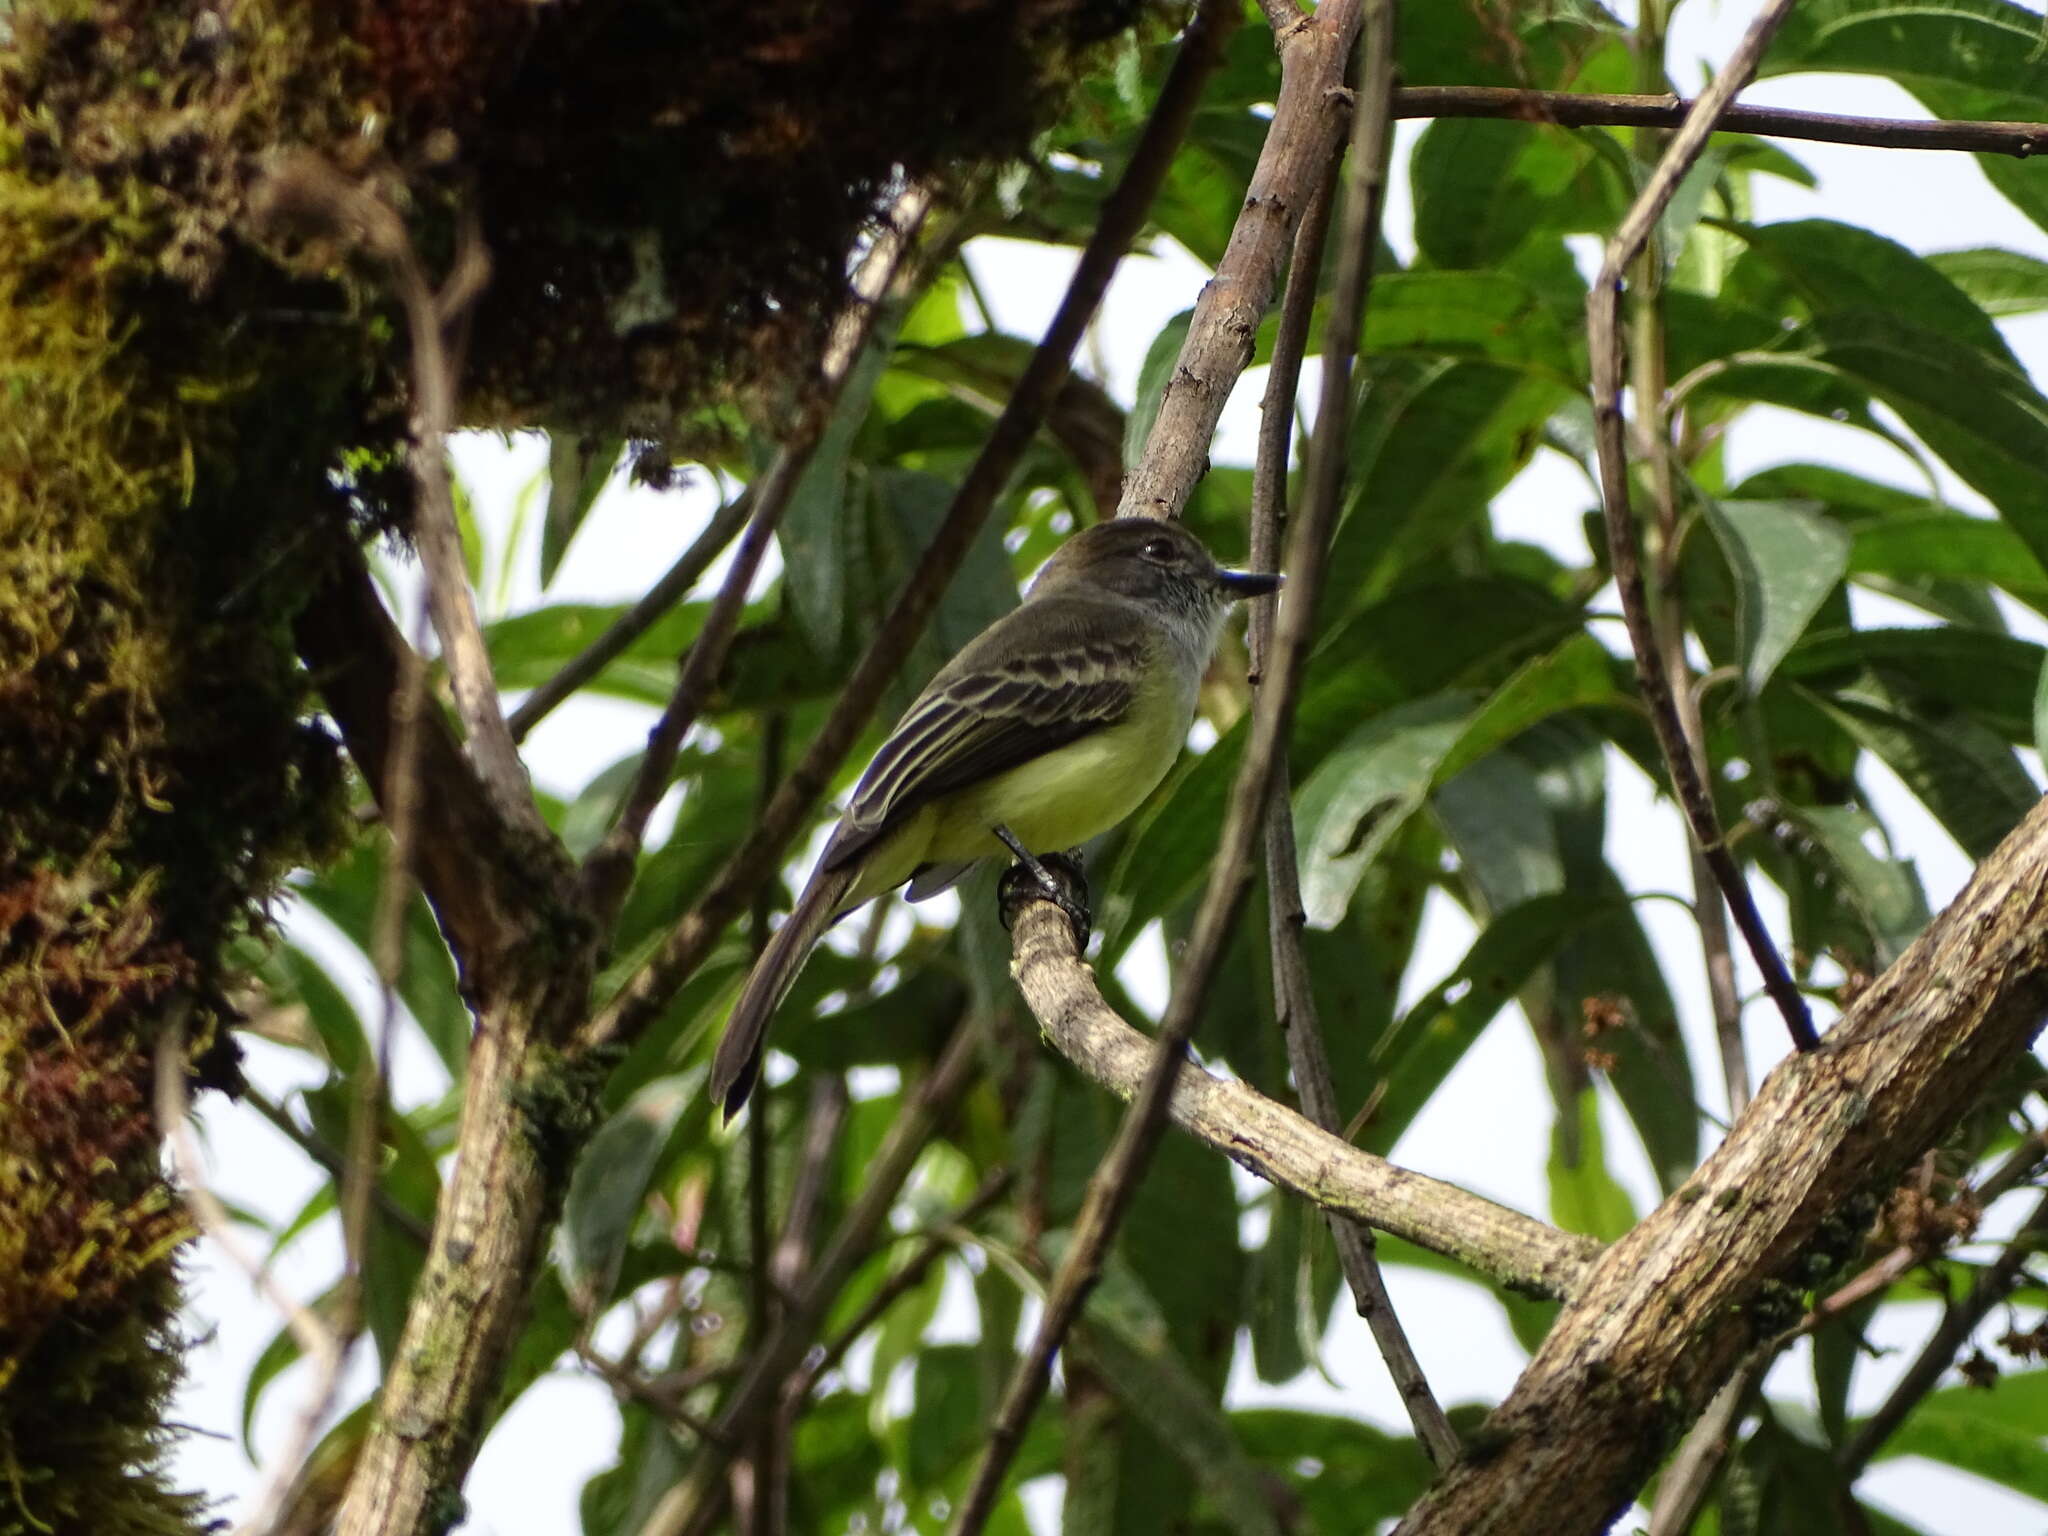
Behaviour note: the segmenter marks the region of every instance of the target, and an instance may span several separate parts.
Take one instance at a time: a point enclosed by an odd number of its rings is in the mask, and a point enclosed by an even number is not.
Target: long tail
[[[710,1077],[710,1093],[729,1121],[745,1101],[756,1081],[769,1024],[820,936],[830,924],[853,881],[852,869],[815,870],[787,920],[773,935],[745,981],[713,1060]]]

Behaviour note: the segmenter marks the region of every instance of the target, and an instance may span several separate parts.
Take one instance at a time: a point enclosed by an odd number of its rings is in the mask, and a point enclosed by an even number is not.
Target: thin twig
[[[311,1131],[299,1125],[283,1107],[251,1086],[244,1086],[238,1097],[339,1181],[344,1175],[348,1165],[344,1154]],[[371,1184],[371,1199],[381,1214],[423,1250],[430,1239],[430,1228],[423,1220],[398,1202],[381,1184],[373,1180]]]
[[[902,1186],[944,1116],[973,1079],[977,1052],[976,1029],[963,1021],[926,1079],[905,1097],[904,1106],[867,1165],[862,1192],[807,1275],[803,1291],[791,1303],[772,1335],[750,1354],[711,1427],[715,1437],[697,1451],[682,1482],[665,1495],[641,1527],[640,1536],[675,1536],[707,1530],[720,1511],[726,1466],[735,1447],[744,1444],[759,1416],[774,1411],[784,1382],[811,1343],[820,1322],[854,1270],[872,1250]]]
[[[929,186],[915,185],[900,196],[885,230],[875,241],[852,278],[853,299],[839,317],[820,363],[816,391],[756,486],[750,518],[723,583],[689,649],[680,660],[677,681],[666,708],[649,733],[646,750],[613,824],[585,862],[584,885],[600,921],[609,921],[623,901],[648,820],[665,793],[682,743],[710,694],[737,633],[749,587],[825,431],[856,362],[878,324],[887,296],[896,295],[916,268],[917,239],[933,200]]]
[[[1697,770],[1658,651],[1634,530],[1622,409],[1623,345],[1617,314],[1625,273],[1644,251],[1657,222],[1705,144],[1721,111],[1753,75],[1767,42],[1788,11],[1793,0],[1770,0],[1686,118],[1610,242],[1587,302],[1596,437],[1609,556],[1635,659],[1637,678],[1692,837],[1708,865],[1795,1045],[1805,1051],[1819,1043],[1805,1001],[1779,954],[1738,866],[1723,840],[1710,790]],[[1654,403],[1638,401],[1638,410],[1655,409]]]
[[[694,541],[651,588],[576,656],[532,692],[513,711],[506,722],[515,742],[519,742],[562,702],[595,677],[682,599],[738,534],[747,521],[753,505],[753,488],[747,487],[717,509]]]
[[[1647,1536],[1684,1536],[1690,1532],[1735,1445],[1737,1432],[1750,1400],[1782,1347],[1774,1343],[1758,1346],[1720,1390],[1690,1430],[1659,1481]]]
[[[1290,586],[1266,661],[1268,673],[1255,701],[1251,728],[1206,886],[1160,1027],[1151,1065],[1107,1155],[1090,1180],[1083,1205],[1046,1297],[1038,1326],[1007,1384],[975,1472],[950,1528],[952,1536],[975,1536],[991,1517],[1008,1469],[1049,1383],[1053,1359],[1079,1316],[1160,1136],[1190,1040],[1252,878],[1255,847],[1292,713],[1346,461],[1353,355],[1364,315],[1379,209],[1385,185],[1386,113],[1392,81],[1393,0],[1365,0],[1379,83],[1376,101],[1358,105],[1353,131],[1338,279],[1323,340],[1321,402],[1310,446],[1301,514],[1288,540],[1287,572]]]
[[[746,1327],[746,1346],[755,1349],[771,1334],[777,1319],[776,1293],[779,1276],[769,1259],[771,1127],[765,1111],[749,1117],[746,1135],[747,1203],[750,1304]],[[735,1502],[741,1506],[749,1536],[776,1536],[783,1528],[784,1490],[782,1445],[775,1416],[762,1414],[749,1439],[746,1456],[733,1464],[735,1483],[744,1482],[744,1491],[735,1487]],[[787,720],[785,711],[772,711],[764,723],[759,772],[759,800],[764,803],[780,778]],[[764,884],[754,902],[750,936],[753,959],[757,962],[769,939],[770,887]],[[799,1181],[817,1180],[831,1144],[827,1139],[822,1154],[814,1137],[807,1139]]]
[[[1636,265],[1631,287],[1632,365],[1639,456],[1648,467],[1655,503],[1655,585],[1660,600],[1652,614],[1657,637],[1657,655],[1674,698],[1695,771],[1704,779],[1710,772],[1704,724],[1686,650],[1685,606],[1680,578],[1677,494],[1673,417],[1678,405],[1669,393],[1663,297],[1664,254],[1654,234]],[[1700,937],[1709,998],[1731,1120],[1746,1106],[1752,1089],[1726,908],[1711,869],[1696,843],[1688,847],[1693,891],[1692,912]],[[1648,91],[1666,85],[1665,13],[1657,4],[1642,7],[1636,38],[1638,80]],[[1646,175],[1664,148],[1668,137],[1660,128],[1641,126],[1636,134],[1635,157]]]
[[[812,1085],[804,1135],[781,1232],[767,1258],[768,1273],[775,1286],[787,1295],[798,1291],[806,1269],[831,1172],[833,1156],[850,1107],[850,1097],[844,1076],[834,1073],[821,1074]]]
[[[631,1040],[659,1014],[678,987],[692,974],[759,884],[771,877],[931,617],[1019,460],[1032,442],[1070,372],[1072,355],[1131,241],[1136,238],[1199,103],[1202,85],[1222,60],[1221,40],[1199,26],[1190,29],[1119,183],[1104,204],[1054,319],[1023,372],[939,527],[805,754],[750,834],[635,975],[578,1033],[579,1052]]]
[[[292,1296],[236,1229],[233,1220],[207,1180],[204,1159],[189,1124],[186,1082],[186,1018],[190,1003],[177,1002],[169,1009],[155,1049],[154,1110],[159,1131],[169,1141],[187,1205],[200,1228],[280,1313],[305,1359],[311,1362],[314,1380],[281,1454],[273,1460],[273,1469],[237,1530],[237,1535],[267,1531],[278,1515],[330,1404],[348,1352],[348,1342],[306,1305]]]
[[[1880,1407],[1862,1425],[1836,1458],[1845,1479],[1853,1481],[1948,1369],[1978,1324],[2023,1281],[2026,1262],[2038,1252],[2042,1240],[2048,1237],[2048,1196],[2043,1196],[1996,1261],[1978,1276],[1967,1298],[1949,1307],[1924,1348]]]
[[[1287,750],[1283,741],[1277,749],[1264,830],[1275,1010],[1305,1114],[1325,1131],[1338,1132],[1342,1125],[1301,935],[1305,920],[1291,807]],[[1286,475],[1294,397],[1314,303],[1333,185],[1326,181],[1299,226],[1272,356],[1253,480],[1251,566],[1267,570],[1283,543]],[[1459,1439],[1433,1394],[1393,1306],[1377,1259],[1372,1228],[1333,1214],[1328,1225],[1358,1314],[1367,1321],[1420,1440],[1435,1465],[1446,1466],[1460,1453]],[[1393,40],[1377,31],[1395,19],[1377,6],[1367,11],[1354,162],[1383,168],[1390,134],[1386,108],[1393,81]],[[1270,604],[1257,607],[1250,619],[1250,650],[1256,668],[1271,648],[1274,614]],[[1347,230],[1369,252],[1377,243],[1377,228]]]
[[[2048,152],[2048,124],[2033,122],[1885,119],[1733,104],[1716,114],[1712,130],[1892,149],[1969,151],[2027,157]],[[1496,118],[1575,127],[1606,126],[1679,127],[1697,103],[1675,95],[1592,94],[1478,86],[1405,87],[1396,93],[1394,115],[1398,118]]]
[[[973,1195],[952,1213],[936,1223],[908,1260],[885,1279],[857,1312],[829,1341],[806,1357],[801,1368],[792,1376],[784,1394],[793,1401],[802,1401],[865,1332],[883,1318],[896,1301],[918,1286],[934,1263],[960,1246],[962,1236],[987,1209],[1006,1194],[1014,1178],[1008,1169],[998,1168],[987,1174]]]

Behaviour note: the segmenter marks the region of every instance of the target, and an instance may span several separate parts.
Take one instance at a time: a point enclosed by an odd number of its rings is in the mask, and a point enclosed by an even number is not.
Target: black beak
[[[1284,577],[1277,573],[1265,573],[1218,570],[1217,581],[1227,599],[1234,601],[1270,594],[1282,585]]]

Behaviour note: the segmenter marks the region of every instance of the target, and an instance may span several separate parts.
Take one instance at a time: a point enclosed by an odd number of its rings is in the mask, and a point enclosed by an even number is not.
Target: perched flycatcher
[[[990,625],[936,674],[875,754],[787,921],[776,931],[745,982],[714,1059],[709,1086],[729,1117],[744,1102],[757,1076],[767,1026],[819,937],[834,918],[907,881],[913,902],[948,888],[984,857],[1065,850],[1106,831],[1129,815],[1162,779],[1184,745],[1202,680],[1232,601],[1274,591],[1278,576],[1221,570],[1198,538],[1177,523],[1133,517],[1093,526],[1068,539],[1040,571],[1019,607]]]

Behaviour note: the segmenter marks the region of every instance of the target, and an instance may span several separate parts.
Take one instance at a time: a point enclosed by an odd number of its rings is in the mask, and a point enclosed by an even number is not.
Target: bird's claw
[[[1048,854],[1016,862],[1004,874],[999,884],[1000,915],[1006,929],[1011,927],[1024,902],[1043,899],[1052,903],[1067,917],[1073,929],[1077,948],[1085,950],[1092,927],[1092,915],[1085,901],[1086,883],[1077,850],[1062,854]]]

